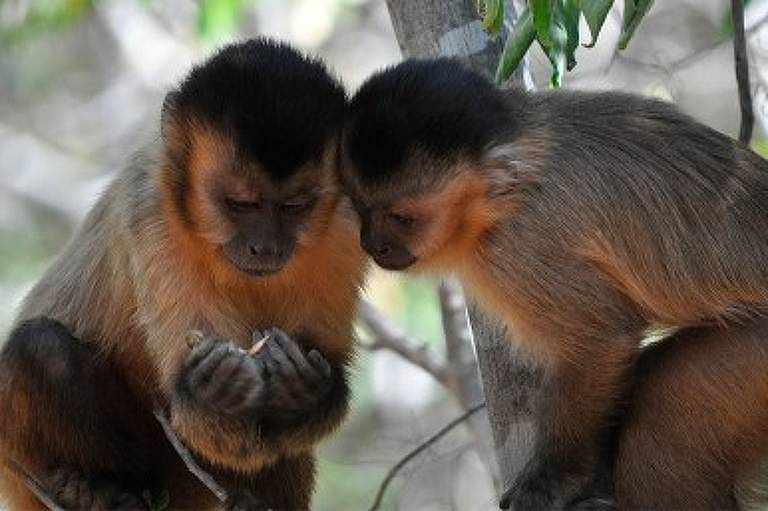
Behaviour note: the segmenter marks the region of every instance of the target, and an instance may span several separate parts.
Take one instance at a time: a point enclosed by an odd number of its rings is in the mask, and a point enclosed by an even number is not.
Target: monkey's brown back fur
[[[741,509],[748,509],[750,487],[765,487],[765,474],[754,473],[768,450],[768,320],[724,327],[686,329],[647,349],[636,368],[636,379],[620,429],[615,478],[617,496],[625,507],[631,509],[729,509],[735,504],[736,484],[747,494],[739,494]]]
[[[499,150],[509,162],[511,177],[521,181],[509,218],[494,225],[470,266],[487,275],[494,285],[480,284],[486,297],[508,311],[512,302],[526,302],[525,308],[547,308],[549,303],[576,303],[597,298],[597,290],[609,286],[627,298],[622,301],[642,317],[660,324],[682,326],[747,315],[768,305],[768,265],[757,263],[768,259],[768,247],[763,238],[768,229],[768,165],[757,155],[710,129],[689,120],[666,105],[622,95],[576,94],[543,94],[530,99],[510,93],[509,102],[531,101],[530,117],[521,121],[531,127],[520,137]],[[532,253],[547,253],[552,259],[537,261]],[[548,282],[562,295],[550,297]],[[551,274],[551,267],[557,267],[560,276]],[[596,315],[612,311],[595,310]]]

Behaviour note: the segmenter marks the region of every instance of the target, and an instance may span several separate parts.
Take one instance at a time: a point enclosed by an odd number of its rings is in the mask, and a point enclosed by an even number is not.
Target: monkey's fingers
[[[268,367],[274,368],[276,373],[290,380],[297,380],[298,376],[296,368],[286,353],[283,349],[282,345],[277,342],[267,343],[268,354],[273,363]]]
[[[245,356],[240,358],[245,359],[236,373],[223,383],[223,389],[218,404],[222,410],[228,413],[238,413],[246,408],[255,407],[260,399],[266,394],[266,382],[264,376],[263,362]]]
[[[284,332],[275,328],[273,336],[277,344],[288,357],[295,367],[299,377],[309,380],[314,384],[319,383],[323,378],[323,373],[313,366],[309,361],[299,344],[292,339]]]
[[[250,368],[245,366],[254,363],[252,359],[247,356],[231,350],[220,362],[212,372],[209,380],[201,389],[200,394],[204,399],[212,404],[215,408],[219,408],[220,403],[230,397],[234,388],[244,382],[247,384],[252,384],[254,378],[251,373]]]
[[[196,348],[196,347],[202,343],[205,337],[202,331],[198,330],[191,330],[186,334],[185,339],[186,344],[192,349]]]
[[[205,355],[195,360],[197,364],[190,362],[188,365],[190,372],[188,376],[190,385],[194,388],[200,388],[210,380],[214,372],[222,361],[230,354],[233,347],[225,343],[215,341],[205,340],[206,343],[211,342],[213,346],[204,346],[200,348],[205,351]]]
[[[210,339],[205,339],[199,344],[194,347],[188,356],[184,366],[190,367],[196,367],[200,362],[202,360],[209,355],[212,350],[217,346],[218,342],[209,338]]]
[[[312,349],[308,354],[307,357],[310,362],[325,378],[329,378],[331,374],[331,366],[322,354],[316,349]]]
[[[232,415],[240,415],[257,411],[262,408],[266,400],[266,390],[264,384],[262,384],[246,389],[241,393],[232,397],[235,398],[226,405],[225,412]]]

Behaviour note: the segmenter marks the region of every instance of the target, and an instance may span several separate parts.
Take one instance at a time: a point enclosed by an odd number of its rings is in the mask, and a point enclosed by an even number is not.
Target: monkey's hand
[[[253,357],[238,348],[231,342],[223,342],[208,338],[195,347],[188,357],[181,371],[177,390],[184,397],[191,400],[197,405],[209,411],[233,417],[246,416],[263,407],[267,396],[267,385],[265,371],[265,360],[261,357]]]
[[[314,349],[306,353],[299,344],[280,329],[275,328],[267,332],[269,338],[264,349],[256,356],[264,362],[268,390],[264,408],[265,418],[270,422],[277,422],[287,425],[296,424],[309,417],[321,407],[333,388],[332,368],[320,352]]]
[[[115,483],[103,481],[99,484],[90,481],[76,469],[67,468],[56,469],[46,483],[58,505],[68,510],[121,510],[125,511],[148,510],[148,506],[138,495],[122,490]]]
[[[246,470],[255,470],[275,461],[289,449],[293,452],[309,449],[339,425],[347,409],[349,393],[344,366],[333,366],[316,350],[304,351],[299,344],[282,331],[272,330],[266,343],[258,352],[252,355],[231,343],[205,339],[192,349],[179,374],[171,401],[172,425],[181,438],[200,456],[218,465]]]

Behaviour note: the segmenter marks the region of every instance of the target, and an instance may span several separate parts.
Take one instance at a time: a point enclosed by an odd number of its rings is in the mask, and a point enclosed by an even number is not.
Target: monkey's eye
[[[261,209],[261,203],[257,201],[245,201],[231,198],[227,198],[225,201],[226,207],[230,210],[236,213],[243,213],[255,211]]]
[[[280,209],[285,212],[290,213],[299,213],[304,211],[308,209],[314,202],[314,200],[309,198],[304,199],[297,199],[289,200],[281,204],[280,205]]]
[[[408,227],[412,225],[415,221],[413,217],[397,213],[388,213],[388,217],[394,221],[398,224],[404,227]]]

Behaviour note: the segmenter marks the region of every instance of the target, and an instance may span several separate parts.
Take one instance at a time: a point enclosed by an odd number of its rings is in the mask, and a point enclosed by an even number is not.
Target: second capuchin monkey
[[[765,380],[752,366],[732,385],[694,390],[719,372],[719,354],[728,357],[727,343],[743,337],[739,361],[765,361],[749,352],[765,349],[764,323],[752,323],[768,309],[768,164],[749,149],[687,117],[668,104],[621,93],[548,92],[533,94],[517,89],[504,91],[454,61],[440,59],[408,61],[372,76],[352,98],[343,141],[342,182],[361,219],[361,244],[380,266],[393,270],[418,269],[455,273],[486,312],[503,321],[546,371],[534,456],[501,501],[504,508],[552,510],[566,508],[579,499],[598,469],[606,429],[625,395],[633,396],[626,428],[620,431],[616,487],[619,508],[659,509],[670,503],[689,502],[694,509],[712,509],[730,505],[734,487],[768,455],[768,429],[759,426],[768,409]],[[699,336],[703,337],[690,361],[671,357],[666,363],[672,372],[655,372],[637,389],[632,389],[643,339],[650,326],[683,329],[683,348]],[[655,380],[686,391],[655,401],[651,385]],[[645,450],[661,454],[648,464],[661,470],[657,476],[639,467]],[[702,410],[711,405],[707,420],[693,420],[691,410]],[[755,431],[743,444],[736,434]],[[632,474],[646,478],[639,485]],[[723,487],[714,491],[713,479]]]
[[[218,504],[187,470],[164,436],[152,413],[156,402],[165,407],[176,433],[197,459],[233,496],[232,508],[308,509],[314,482],[315,444],[338,426],[348,407],[347,367],[353,354],[353,321],[366,260],[337,185],[338,144],[346,107],[345,91],[320,62],[279,43],[258,39],[227,46],[196,68],[167,96],[162,113],[162,140],[156,149],[141,154],[115,178],[68,246],[26,298],[16,325],[0,354],[0,444],[2,496],[10,510],[43,508],[19,475],[28,474],[48,488],[60,507],[68,509],[147,509],[147,496],[169,492],[171,509],[203,509]],[[252,332],[266,330],[269,337],[258,353],[250,353]],[[205,337],[192,350],[184,340],[195,329]]]

